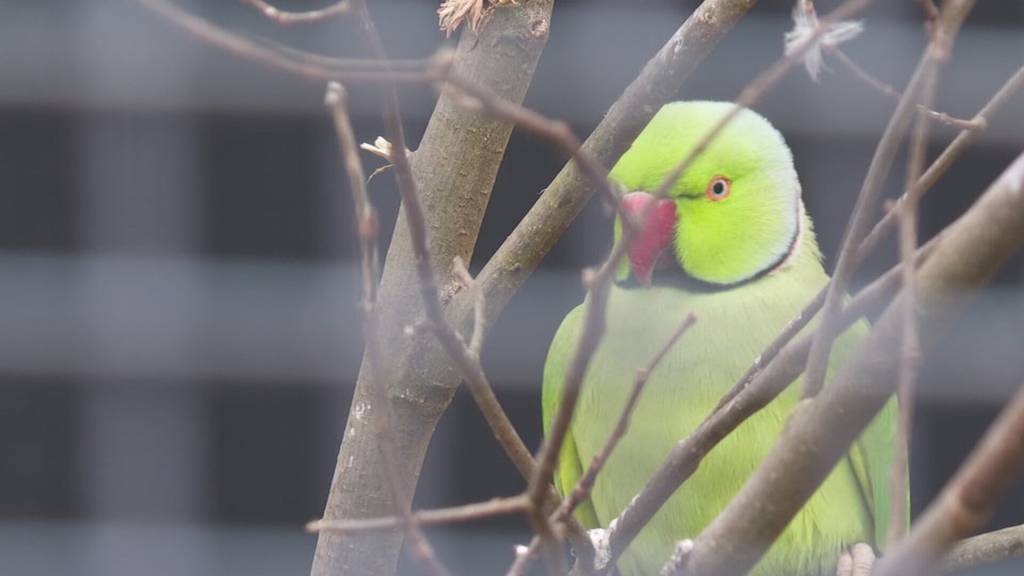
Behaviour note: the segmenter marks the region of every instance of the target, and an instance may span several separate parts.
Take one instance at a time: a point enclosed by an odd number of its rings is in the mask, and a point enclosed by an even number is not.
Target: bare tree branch
[[[908,126],[921,99],[922,90],[934,75],[938,66],[947,59],[957,32],[974,4],[974,0],[950,0],[945,3],[940,24],[919,63],[877,146],[851,217],[823,307],[821,321],[817,331],[808,361],[804,382],[803,398],[815,396],[823,386],[832,342],[836,335],[835,321],[848,284],[858,264],[855,254],[857,247],[867,235],[879,203],[883,185]]]
[[[565,375],[558,409],[544,439],[537,459],[539,463],[529,481],[528,494],[533,505],[531,509],[537,524],[541,522],[540,516],[544,514],[540,506],[544,494],[551,481],[561,448],[569,427],[587,368],[605,332],[608,297],[617,266],[631,239],[624,234],[598,270],[584,270],[583,282],[588,291],[580,337]],[[542,534],[541,543],[543,547],[550,546],[550,542],[546,542]],[[543,522],[548,522],[545,515]]]
[[[542,139],[549,141],[571,160],[577,164],[591,185],[596,188],[611,208],[618,209],[618,198],[609,181],[607,168],[585,150],[567,123],[546,117],[535,111],[504,100],[493,93],[454,74],[448,74],[445,78],[446,84],[441,88],[461,97],[456,99],[460,104],[497,118],[506,120]],[[626,219],[622,225],[629,226],[630,222]]]
[[[496,498],[488,501],[434,510],[421,510],[412,514],[412,519],[417,525],[438,524],[448,524],[475,521],[496,516],[521,513],[525,512],[530,504],[525,494],[507,498]],[[402,527],[405,519],[400,517],[383,517],[349,520],[316,520],[307,524],[306,528],[309,532],[332,531],[340,534],[357,532],[386,530]]]
[[[874,573],[880,576],[913,576],[930,573],[932,567],[957,540],[973,533],[985,525],[1000,500],[1024,470],[1024,392],[1022,386],[1010,405],[1006,407],[962,466],[917,522],[908,537],[881,560]],[[1015,164],[1018,170],[1016,195],[1024,198],[1024,156]]]
[[[944,557],[939,567],[942,572],[952,572],[982,565],[995,563],[1014,558],[1024,557],[1024,525],[1018,525],[965,539],[956,545]]]
[[[140,4],[160,15],[174,25],[206,42],[238,56],[300,76],[306,79],[323,82],[332,81],[357,82],[424,82],[430,79],[428,74],[429,60],[380,62],[372,60],[327,58],[278,45],[267,41],[257,41],[228,31],[165,0],[134,0]]]
[[[379,338],[379,320],[377,304],[376,246],[378,225],[376,212],[371,203],[365,187],[365,176],[358,158],[358,149],[347,110],[346,96],[341,84],[331,83],[327,90],[325,101],[332,115],[350,184],[358,224],[357,233],[360,246],[363,293],[364,332],[369,370],[378,372],[383,366]],[[397,457],[393,427],[394,417],[384,389],[385,381],[380,380],[373,390],[375,402],[369,409],[370,417],[375,424],[389,491],[403,528],[410,542],[409,552],[427,573],[437,576],[445,576],[450,573],[437,559],[432,548],[418,527],[410,511],[408,500],[401,493],[396,464]]]
[[[841,458],[859,434],[895,391],[898,356],[891,351],[901,332],[904,301],[900,298],[887,309],[874,328],[827,388],[793,412],[779,440],[763,463],[724,511],[698,536],[687,564],[688,575],[743,573],[754,565]],[[990,280],[1005,260],[1024,244],[1024,157],[1023,153],[964,215],[946,229],[917,275],[919,319],[923,346],[927,347],[951,324],[973,294]]]
[[[317,22],[339,15],[349,13],[351,8],[348,0],[342,0],[323,8],[319,9],[300,12],[283,11],[268,3],[263,0],[241,0],[258,10],[267,18],[279,24],[285,25]]]
[[[830,52],[859,79],[881,93],[898,101],[902,96],[900,92],[877,78],[858,64],[839,47],[831,47]],[[918,111],[923,112],[932,120],[962,130],[974,130],[986,128],[983,120],[975,119],[967,120],[954,117],[944,112],[938,112],[919,104]]]

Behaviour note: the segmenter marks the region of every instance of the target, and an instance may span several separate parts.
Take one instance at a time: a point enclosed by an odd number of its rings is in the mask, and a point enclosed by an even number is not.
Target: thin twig
[[[453,262],[453,271],[463,285],[463,289],[471,291],[474,298],[474,318],[470,341],[468,345],[470,352],[478,358],[481,352],[484,333],[484,319],[486,304],[485,295],[469,272],[461,257],[457,256]]]
[[[940,17],[940,13],[934,1],[935,0],[917,0],[921,7],[924,18],[924,25],[929,34],[933,34]]]
[[[488,501],[432,510],[422,510],[412,513],[412,520],[418,525],[449,524],[476,521],[497,516],[521,513],[527,511],[528,505],[528,498],[524,494],[508,498],[496,498]],[[307,532],[329,531],[344,534],[358,532],[369,532],[400,528],[406,520],[400,516],[344,520],[331,520],[321,519],[312,521],[306,525]]]
[[[430,60],[381,62],[372,60],[327,58],[274,44],[267,41],[257,41],[229,31],[189,12],[166,0],[134,0],[140,4],[152,10],[183,30],[206,42],[238,56],[316,81],[375,82],[424,82],[429,80],[428,68],[431,64]]]
[[[836,46],[827,47],[832,54],[858,78],[882,94],[898,101],[903,95],[890,85],[882,81],[863,68],[840,48]],[[946,125],[963,130],[976,130],[985,128],[984,122],[977,119],[966,120],[952,116],[944,112],[939,112],[919,104],[918,111],[926,114],[928,118]]]
[[[663,179],[655,195],[660,198],[666,196],[682,175],[696,159],[719,135],[723,130],[744,108],[753,106],[796,65],[801,62],[808,51],[814,48],[832,23],[848,18],[865,8],[872,0],[847,0],[819,21],[814,31],[801,43],[767,69],[762,72],[743,89],[728,112],[721,117],[703,136],[681,161]]]
[[[509,121],[540,138],[550,142],[578,165],[585,176],[598,191],[608,205],[618,211],[619,199],[608,179],[608,170],[587,151],[581,147],[581,143],[566,122],[546,117],[531,109],[506,101],[488,90],[453,73],[442,76],[447,83],[442,86],[442,90],[453,92],[463,97],[457,100],[463,105],[478,109],[482,112]],[[632,224],[628,219],[623,219],[623,225],[628,227]]]
[[[333,83],[328,86],[325,102],[331,112],[348,175],[356,213],[358,237],[360,245],[363,292],[364,333],[369,369],[379,375],[383,365],[379,337],[379,321],[377,304],[376,247],[378,226],[376,214],[365,188],[365,176],[358,158],[358,150],[347,108],[345,92],[340,84]],[[386,381],[379,377],[373,389],[374,405],[370,407],[371,416],[375,419],[388,487],[403,528],[411,543],[409,552],[430,575],[445,576],[450,573],[438,560],[432,548],[418,527],[398,484],[397,453],[395,448],[392,409],[385,389]]]
[[[628,430],[631,418],[641,394],[651,375],[666,355],[697,320],[693,313],[689,313],[667,341],[648,362],[645,366],[637,370],[630,393],[613,430],[603,446],[592,458],[587,469],[577,482],[570,493],[551,517],[551,522],[562,522],[571,515],[578,505],[587,498],[597,477],[613,451]],[[534,538],[524,553],[519,554],[506,576],[514,576],[522,574],[526,568],[529,559],[533,557],[540,543],[538,538]]]
[[[320,9],[298,12],[284,11],[262,0],[241,0],[258,10],[267,18],[279,24],[285,25],[309,23],[321,21],[337,15],[349,13],[351,8],[348,0],[342,0]]]
[[[720,400],[712,412],[716,412],[725,406],[753,381],[756,376],[777,357],[782,350],[814,317],[823,304],[827,293],[827,286],[824,286],[818,293],[786,326],[772,341],[734,385]]]
[[[641,394],[652,373],[685,332],[696,322],[697,318],[693,313],[689,313],[681,324],[645,366],[637,370],[631,392],[611,434],[602,447],[593,457],[586,471],[573,489],[569,497],[564,500],[559,510],[561,517],[570,515],[579,504],[587,498],[599,473],[614,449],[627,432],[630,424],[631,417]]]
[[[559,406],[537,456],[538,464],[529,482],[528,493],[533,504],[535,522],[539,523],[542,515],[539,505],[549,484],[573,415],[587,368],[605,332],[607,303],[616,267],[630,240],[625,236],[612,249],[609,256],[597,271],[584,270],[583,281],[588,291],[581,334],[565,375]],[[543,521],[548,522],[545,515]]]
[[[959,571],[969,568],[1000,562],[1010,559],[1024,557],[1024,524],[1021,524],[972,537],[961,541],[952,548],[944,557],[939,567],[941,572],[952,572]]]
[[[836,337],[835,323],[847,286],[859,264],[856,257],[857,248],[867,235],[879,203],[883,185],[918,104],[921,100],[922,91],[940,64],[947,59],[957,32],[973,5],[975,0],[946,2],[941,25],[936,31],[926,49],[876,148],[846,232],[822,311],[822,317],[815,336],[805,375],[802,396],[806,398],[816,395],[823,387],[833,339]]]
[[[899,212],[900,229],[899,248],[903,269],[902,289],[904,305],[902,337],[897,388],[899,415],[897,439],[894,445],[889,484],[891,506],[888,521],[887,541],[890,546],[903,537],[906,527],[907,508],[905,494],[907,490],[917,371],[920,360],[920,339],[918,333],[915,269],[912,265],[918,245],[918,208],[921,194],[917,190],[915,185],[924,171],[927,152],[929,125],[926,111],[933,101],[938,80],[938,67],[932,67],[929,74],[923,82],[920,101],[909,149],[904,201]]]
[[[889,553],[876,568],[876,576],[912,576],[928,573],[944,552],[955,544],[957,540],[973,533],[984,525],[994,511],[999,501],[1017,479],[1024,468],[1024,403],[1024,386],[1021,386],[1010,405],[1006,407],[959,470],[917,522],[908,537]]]

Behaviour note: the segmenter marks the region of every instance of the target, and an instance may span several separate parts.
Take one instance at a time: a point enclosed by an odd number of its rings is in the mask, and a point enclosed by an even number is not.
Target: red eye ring
[[[706,189],[705,194],[708,199],[714,202],[723,200],[729,196],[731,192],[731,182],[728,178],[719,175],[711,179]]]

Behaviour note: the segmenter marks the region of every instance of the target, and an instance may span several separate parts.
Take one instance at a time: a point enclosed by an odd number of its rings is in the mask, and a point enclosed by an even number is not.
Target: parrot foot
[[[837,563],[836,576],[870,576],[876,557],[873,550],[869,545],[862,543],[857,543],[848,551],[843,553],[840,557]]]

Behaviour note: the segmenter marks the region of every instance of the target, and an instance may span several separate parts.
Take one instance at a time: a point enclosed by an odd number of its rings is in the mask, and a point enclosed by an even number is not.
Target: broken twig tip
[[[324,102],[326,106],[331,107],[337,106],[344,101],[346,95],[343,86],[338,82],[332,81],[327,84],[327,87],[325,93]]]

